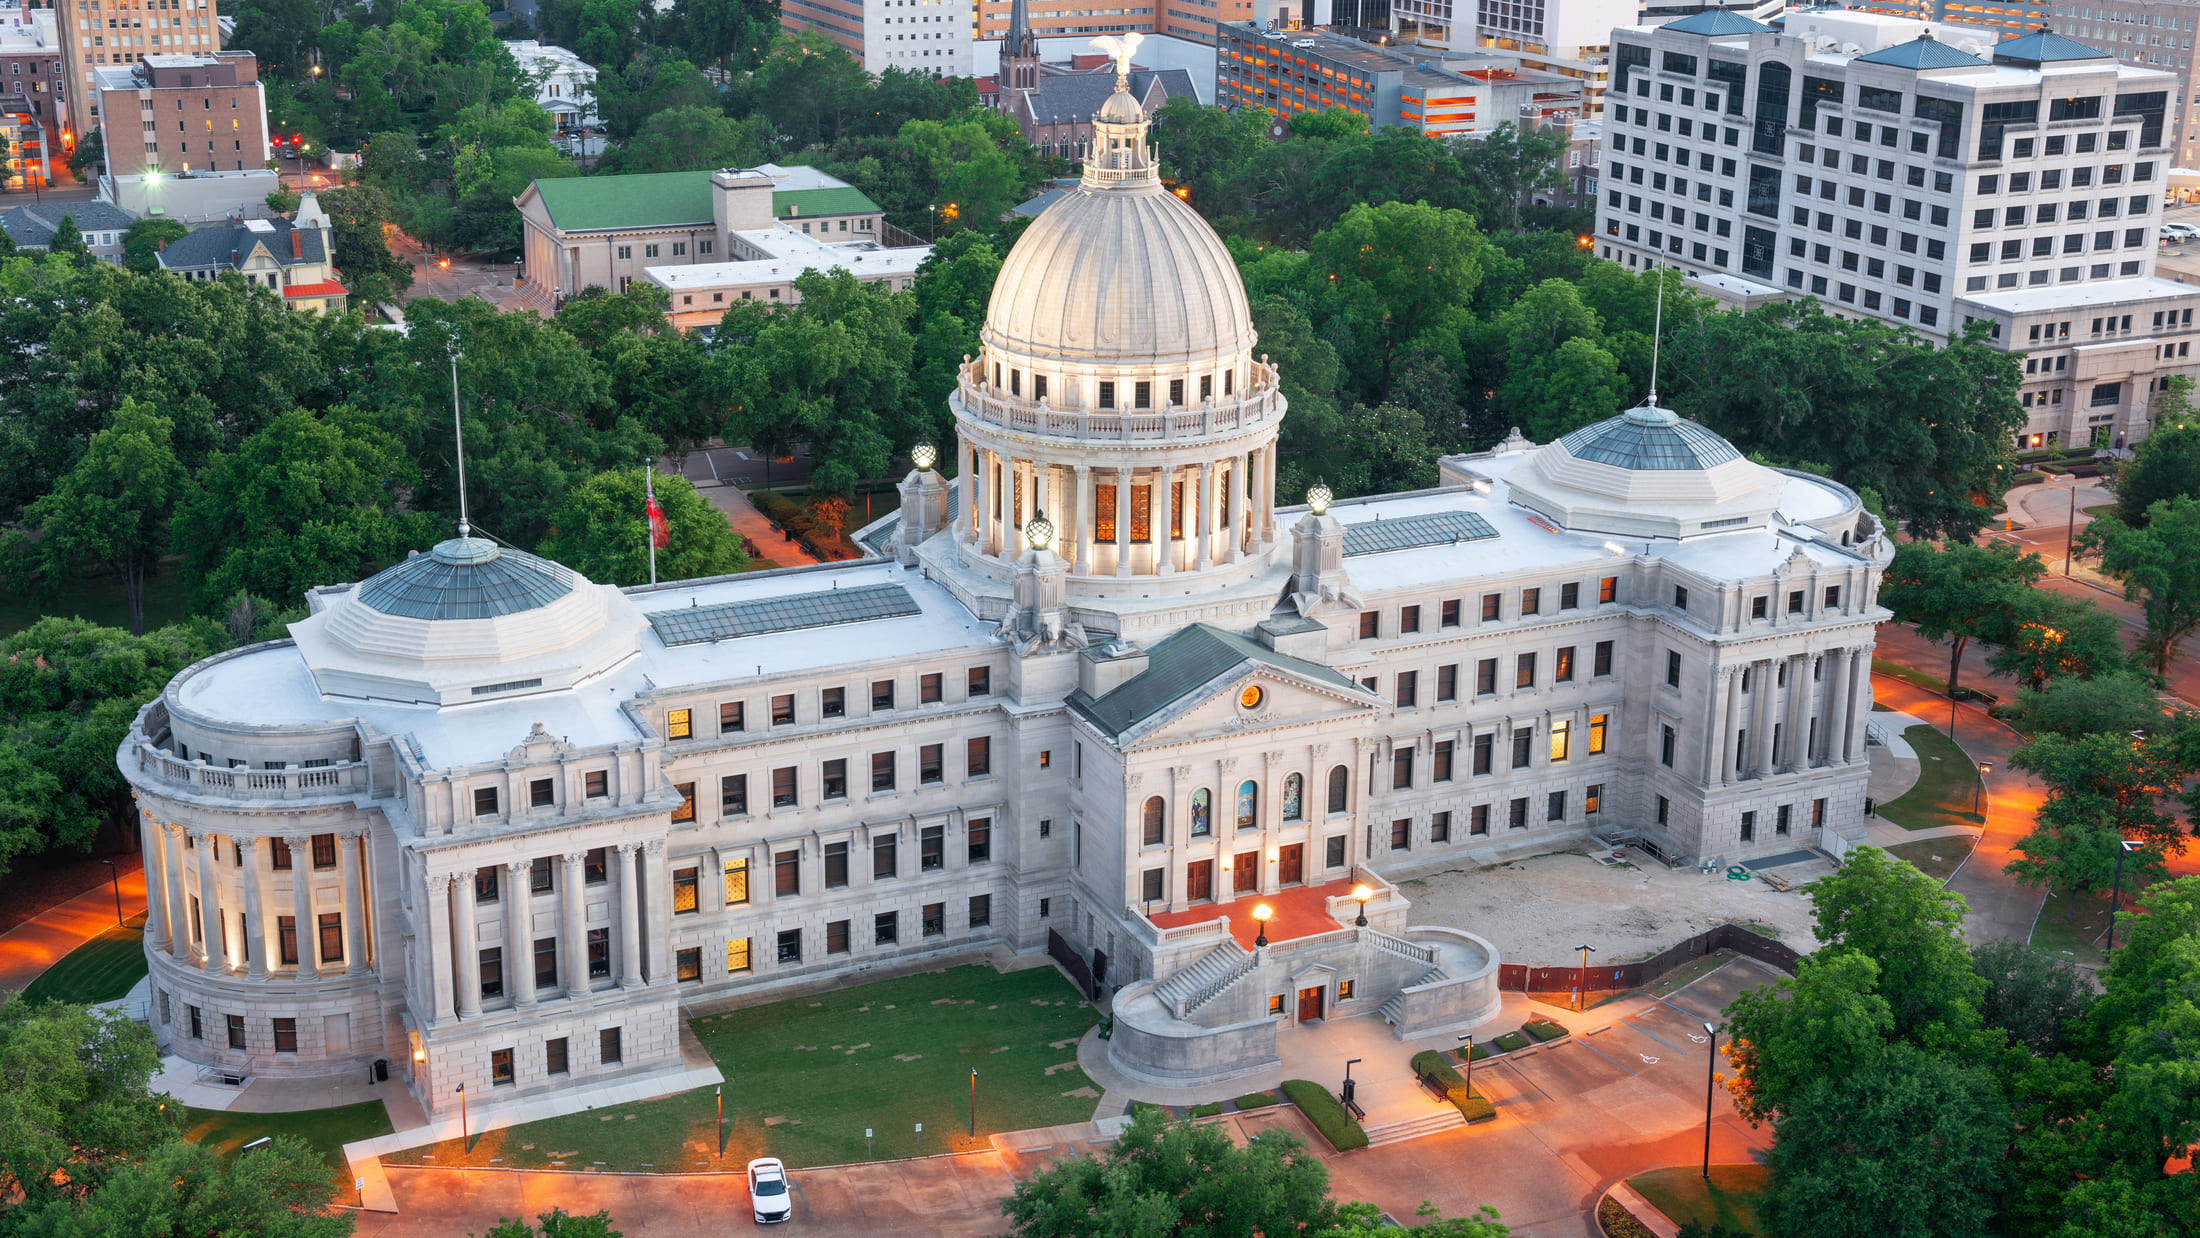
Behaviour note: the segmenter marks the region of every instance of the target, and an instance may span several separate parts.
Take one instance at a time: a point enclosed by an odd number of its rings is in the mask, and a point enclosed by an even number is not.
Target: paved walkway
[[[114,888],[110,883],[103,883],[95,889],[58,904],[0,936],[0,991],[18,990],[63,957],[99,933],[117,926]],[[143,869],[121,873],[119,880],[124,917],[147,913]],[[116,863],[136,863],[136,856]]]
[[[717,449],[710,453],[696,452],[688,460],[684,476],[697,488],[698,494],[724,513],[736,533],[748,539],[765,557],[780,566],[797,566],[825,561],[806,553],[798,542],[789,541],[770,519],[754,506],[746,493],[729,479],[722,481],[713,477],[710,455],[723,459],[729,449]],[[661,471],[677,473],[681,470],[669,458],[659,463]]]

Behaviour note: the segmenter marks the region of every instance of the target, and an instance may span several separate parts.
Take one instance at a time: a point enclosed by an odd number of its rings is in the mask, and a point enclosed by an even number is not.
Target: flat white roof
[[[1739,295],[1758,296],[1779,295],[1784,291],[1775,286],[1758,282],[1739,276],[1718,272],[1708,272],[1701,274],[1690,274],[1685,279]]]
[[[1968,294],[1956,298],[1957,307],[1971,306],[2012,315],[2041,312],[2071,311],[2200,295],[2200,287],[2158,277],[2131,278],[2005,291]]]
[[[807,270],[832,271],[846,269],[860,278],[895,277],[913,274],[932,252],[931,245],[883,249],[829,244],[782,224],[769,229],[739,231],[734,234],[772,258],[706,264],[645,267],[644,276],[670,291],[748,287],[787,283]]]

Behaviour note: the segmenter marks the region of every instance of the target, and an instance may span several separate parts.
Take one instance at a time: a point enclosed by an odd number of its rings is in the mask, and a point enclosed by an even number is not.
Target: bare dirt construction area
[[[1758,879],[1742,882],[1688,868],[1669,870],[1654,864],[1609,866],[1579,853],[1555,853],[1481,869],[1449,869],[1396,883],[1412,904],[1408,923],[1458,928],[1483,936],[1497,947],[1501,962],[1543,966],[1578,964],[1581,943],[1595,947],[1591,965],[1621,963],[1645,958],[1721,923],[1758,921],[1791,947],[1807,951],[1813,947],[1811,902],[1805,893],[1779,893]]]

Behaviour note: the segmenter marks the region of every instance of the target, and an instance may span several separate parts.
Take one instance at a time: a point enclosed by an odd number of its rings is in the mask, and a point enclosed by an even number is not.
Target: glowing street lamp
[[[1316,482],[1306,493],[1306,500],[1311,513],[1318,517],[1326,514],[1333,497],[1333,493],[1323,480],[1318,478]]]
[[[1368,885],[1362,883],[1355,886],[1350,895],[1358,903],[1358,913],[1355,923],[1355,927],[1365,927],[1368,923],[1365,906],[1374,893]]]
[[[1056,531],[1053,523],[1047,519],[1043,511],[1037,511],[1031,521],[1027,522],[1024,532],[1027,542],[1034,550],[1045,551],[1051,547]]]
[[[919,441],[911,450],[911,461],[918,470],[929,471],[937,461],[938,455],[937,448],[928,441]]]
[[[1263,903],[1256,906],[1251,913],[1253,917],[1259,925],[1259,929],[1256,940],[1256,948],[1264,948],[1269,944],[1266,935],[1266,925],[1273,915],[1273,909],[1268,905]]]

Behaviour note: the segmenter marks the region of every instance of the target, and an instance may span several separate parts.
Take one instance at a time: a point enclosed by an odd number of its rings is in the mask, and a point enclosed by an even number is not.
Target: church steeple
[[[1025,0],[1013,0],[1008,30],[1004,39],[1001,58],[1003,85],[1007,90],[1037,90],[1039,86],[1039,51],[1035,35],[1030,28]]]

